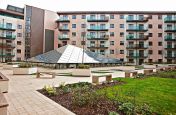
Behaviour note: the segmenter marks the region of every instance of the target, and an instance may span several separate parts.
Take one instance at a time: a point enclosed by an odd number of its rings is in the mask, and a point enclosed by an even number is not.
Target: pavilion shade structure
[[[71,64],[88,63],[86,64],[92,63],[90,64],[97,63],[122,63],[118,60],[120,59],[108,58],[104,57],[104,56],[90,51],[84,50],[81,48],[71,45],[68,45],[61,47],[57,49],[44,53],[36,56],[29,59],[28,60],[28,61],[33,62],[50,63],[52,63],[57,64],[55,63],[61,64],[65,64],[69,63]],[[83,50],[84,52],[84,59],[83,56]]]

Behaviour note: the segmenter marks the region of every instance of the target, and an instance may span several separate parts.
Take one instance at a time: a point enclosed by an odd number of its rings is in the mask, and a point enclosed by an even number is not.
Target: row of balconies
[[[16,30],[15,26],[7,26],[7,24],[0,24],[0,29],[2,30],[6,30],[15,31]]]
[[[165,41],[176,41],[176,37],[171,35],[165,35]]]
[[[176,50],[176,45],[167,45],[166,44],[165,49],[172,50],[170,49]]]
[[[175,23],[176,21],[176,16],[168,16],[170,17],[167,16],[164,20],[165,23]]]
[[[176,26],[172,26],[170,27],[165,27],[165,32],[176,32]]]
[[[12,40],[16,39],[16,35],[12,34],[13,35],[4,34],[0,34],[0,38],[7,39],[11,39]]]
[[[125,47],[128,49],[147,49],[148,47],[148,45],[146,44],[129,44]]]
[[[129,58],[147,58],[148,56],[148,54],[146,53],[128,53],[126,57]]]
[[[87,44],[87,48],[92,49],[108,49],[109,45],[107,44]]]

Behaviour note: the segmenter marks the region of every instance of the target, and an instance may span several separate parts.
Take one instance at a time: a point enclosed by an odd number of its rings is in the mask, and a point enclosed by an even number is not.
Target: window
[[[21,45],[21,41],[17,41],[17,45]]]
[[[149,24],[148,27],[151,28],[152,28],[152,24]]]
[[[158,37],[162,37],[162,33],[158,33]]]
[[[76,19],[76,15],[72,15],[72,19]]]
[[[120,45],[124,45],[124,41],[120,41]]]
[[[124,37],[124,32],[120,32],[120,37]]]
[[[149,46],[152,46],[153,45],[151,41],[149,42]]]
[[[21,53],[21,49],[17,49],[17,53]]]
[[[114,45],[114,41],[110,41],[110,45]]]
[[[162,46],[162,42],[158,42],[158,46]]]
[[[162,55],[162,50],[158,50],[158,54],[161,55]]]
[[[158,29],[162,29],[162,25],[160,23],[158,26]]]
[[[82,19],[86,19],[86,15],[82,15]]]
[[[76,37],[76,32],[72,32],[72,37]]]
[[[110,16],[110,19],[114,19],[114,15],[112,13]]]
[[[17,61],[21,61],[21,58],[19,57],[17,57]]]
[[[114,36],[114,32],[110,32],[110,36],[113,37]]]
[[[124,15],[120,15],[120,19],[124,19]]]
[[[85,37],[86,33],[87,32],[81,32],[81,37]]]
[[[151,33],[149,33],[149,37],[152,37],[154,35]]]
[[[17,33],[17,37],[22,37],[22,33]]]
[[[22,25],[20,25],[18,24],[17,28],[20,29],[22,29]]]
[[[86,28],[86,24],[81,24],[81,28]]]
[[[149,54],[153,54],[153,50],[149,50]]]
[[[161,63],[162,63],[162,59],[158,59],[158,62]]]
[[[122,58],[120,58],[120,61],[123,62],[125,60]]]
[[[162,15],[158,15],[158,19],[161,20],[162,19]]]
[[[120,24],[120,28],[124,28],[124,24]]]
[[[76,28],[76,24],[72,24],[72,28]]]
[[[110,50],[110,54],[114,54],[114,50]]]
[[[114,28],[114,24],[110,24],[110,28]]]
[[[120,54],[124,54],[124,50],[120,50]]]
[[[76,41],[72,41],[72,45],[76,45]]]

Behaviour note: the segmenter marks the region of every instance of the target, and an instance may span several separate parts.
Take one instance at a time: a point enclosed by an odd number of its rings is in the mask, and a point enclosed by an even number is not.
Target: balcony
[[[88,43],[87,48],[92,49],[108,49],[109,46],[106,44],[89,44]]]
[[[133,27],[128,27],[126,31],[137,31],[144,32],[148,31],[148,28],[143,26],[131,26]]]
[[[59,31],[69,31],[71,30],[67,27],[61,26],[60,28],[59,26]]]
[[[126,38],[126,40],[148,40],[149,36],[147,35],[127,35]]]
[[[88,34],[87,37],[88,40],[108,40],[109,39],[109,35],[94,35]]]
[[[0,38],[3,39],[8,39],[12,40],[16,39],[16,35],[10,35],[0,34]]]
[[[0,29],[3,30],[15,31],[17,29],[13,26],[10,26],[12,27],[5,25],[7,24],[0,24]]]
[[[147,22],[149,18],[150,17],[143,17],[131,18],[129,15],[126,19],[126,22]]]
[[[174,46],[170,45],[166,45],[168,46],[165,46],[165,49],[171,50],[175,50],[176,49],[176,45]]]
[[[67,17],[61,17],[57,20],[55,21],[57,22],[70,22],[70,19]]]
[[[144,44],[134,44],[130,45],[127,45],[126,48],[129,49],[147,49],[148,47],[148,45]]]
[[[109,17],[105,16],[106,17],[97,17],[93,18],[89,16],[87,19],[87,22],[108,22],[109,21]]]
[[[60,40],[69,40],[70,39],[69,35],[59,35],[58,38]]]
[[[129,55],[128,53],[126,57],[129,58],[147,58],[149,56],[145,53],[129,53]]]
[[[171,35],[166,35],[165,37],[165,41],[176,41],[176,37],[174,37]]]
[[[174,27],[167,27],[165,28],[165,32],[176,32],[176,26],[172,26]]]
[[[15,45],[11,43],[10,44],[8,43],[9,44],[5,43],[0,43],[0,48],[12,49],[15,48]]]
[[[164,20],[165,23],[175,23],[176,21],[176,17],[166,17]]]
[[[170,59],[176,59],[176,54],[173,53],[169,53],[165,55],[165,58]]]
[[[108,31],[108,28],[105,26],[90,26],[90,28],[89,26],[87,30],[90,31]]]

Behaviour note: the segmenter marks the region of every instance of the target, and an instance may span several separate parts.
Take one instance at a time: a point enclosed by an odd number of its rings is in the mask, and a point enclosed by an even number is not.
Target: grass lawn
[[[147,78],[141,79],[123,78],[115,78],[116,80],[120,80],[119,79],[126,82],[125,84],[111,87],[102,90],[105,91],[106,91],[109,98],[116,99],[123,101],[129,101],[137,105],[142,105],[140,104],[146,103],[151,107],[153,111],[161,114],[165,114],[165,115],[170,113],[172,114],[176,114],[176,79],[168,78],[164,78],[154,77],[155,76]]]

